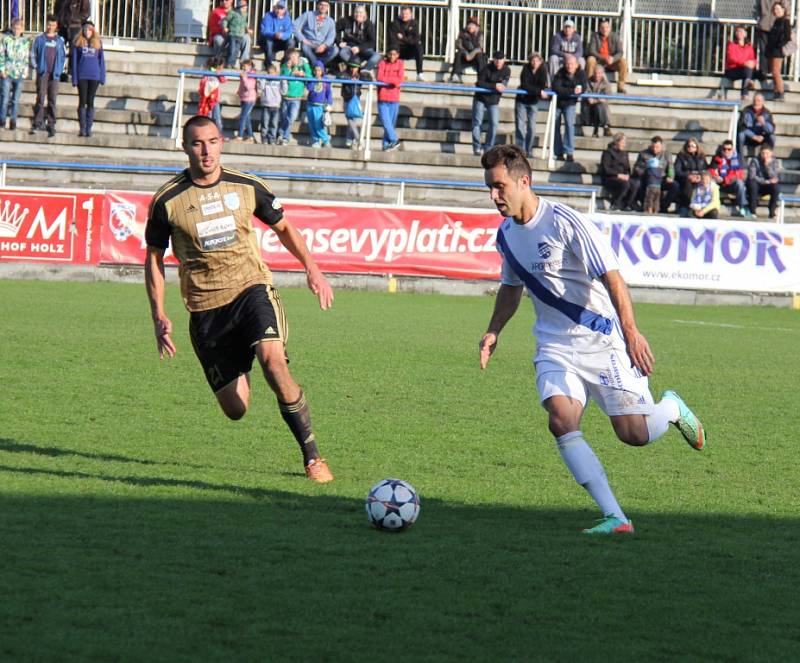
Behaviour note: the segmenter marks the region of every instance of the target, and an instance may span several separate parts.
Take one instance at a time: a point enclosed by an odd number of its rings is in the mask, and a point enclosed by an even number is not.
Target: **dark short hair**
[[[46,18],[46,23],[54,22],[58,23],[58,17],[54,14],[48,14]]]
[[[523,150],[519,147],[515,145],[495,145],[482,155],[481,164],[485,171],[500,165],[504,165],[509,173],[517,177],[521,177],[527,175],[530,179],[532,175],[531,166],[527,159]]]
[[[651,144],[659,143],[663,143],[662,137],[660,135],[656,135],[651,138]]]
[[[722,142],[722,146],[726,146],[728,145],[733,146],[734,144],[732,140],[730,139],[726,139]]]
[[[182,131],[182,138],[184,142],[187,140],[188,131],[194,126],[200,127],[209,125],[216,126],[213,120],[207,116],[203,115],[194,115],[185,122]]]

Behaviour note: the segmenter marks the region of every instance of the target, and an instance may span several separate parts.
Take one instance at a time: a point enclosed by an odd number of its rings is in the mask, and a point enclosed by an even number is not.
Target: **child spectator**
[[[331,84],[325,81],[325,63],[321,60],[317,60],[314,65],[313,73],[314,79],[305,84],[308,91],[306,113],[311,139],[311,147],[315,148],[330,147],[330,136],[325,128],[324,115],[332,106],[333,101]]]
[[[11,33],[0,38],[0,83],[3,87],[0,91],[0,129],[6,129],[6,116],[9,103],[11,104],[11,112],[8,129],[15,130],[16,126],[19,100],[21,95],[24,81],[28,75],[28,65],[30,57],[31,39],[23,36],[23,23],[21,19],[14,19],[11,23]]]
[[[400,95],[400,87],[405,77],[404,62],[399,59],[400,52],[398,47],[390,47],[385,58],[378,65],[377,81],[387,84],[378,89],[378,113],[384,132],[382,145],[385,152],[396,149],[400,143],[395,130],[398,115]]]
[[[279,122],[282,97],[281,89],[283,81],[275,80],[259,79],[257,83],[257,90],[260,97],[262,107],[261,116],[261,138],[262,144],[272,144],[276,142]],[[278,76],[280,71],[278,63],[273,61],[269,65],[267,71],[269,75]]]
[[[679,189],[678,184],[673,177],[674,173],[669,153],[664,148],[662,138],[654,135],[648,148],[640,152],[634,166],[631,188],[635,187],[638,192],[636,197],[640,199],[646,194],[646,188],[658,181],[662,190],[665,194],[660,206],[660,213],[666,213],[674,200],[679,196]]]
[[[282,86],[283,97],[279,133],[276,144],[289,144],[292,139],[291,128],[293,123],[299,115],[305,87],[303,81],[286,81],[285,91]],[[281,76],[311,77],[311,70],[306,60],[300,57],[300,52],[295,49],[289,49],[285,63],[281,66]]]
[[[95,112],[94,103],[95,95],[99,85],[104,84],[106,75],[103,49],[101,39],[92,21],[88,20],[82,25],[81,33],[76,37],[72,47],[72,87],[78,87],[79,95],[79,103],[78,110],[79,114],[80,136],[91,137]]]
[[[703,171],[700,176],[700,180],[695,187],[690,206],[690,210],[693,216],[697,218],[709,218],[714,219],[718,218],[721,205],[718,185],[713,180],[709,171]]]
[[[250,55],[250,34],[251,30],[248,26],[248,18],[247,14],[248,8],[247,0],[240,0],[238,5],[234,8],[230,10],[222,21],[223,30],[227,33],[228,48],[227,61],[226,65],[229,67],[235,67],[237,59],[241,58],[242,61],[248,60]]]
[[[220,97],[220,87],[226,80],[224,76],[220,76],[218,72],[222,69],[223,63],[220,59],[212,57],[207,60],[206,66],[207,70],[218,73],[206,75],[200,80],[199,89],[199,99],[198,114],[212,118],[219,130],[221,137],[223,132]]]
[[[353,83],[351,84],[343,84],[341,88],[341,95],[344,102],[344,112],[347,123],[346,136],[346,147],[352,148],[359,138],[361,126],[363,118],[363,112],[360,101],[362,92],[360,83]],[[350,78],[355,81],[360,81],[361,76],[359,63],[355,62],[349,64],[350,72]]]
[[[252,128],[251,115],[257,99],[257,80],[251,74],[255,73],[252,60],[244,60],[241,64],[241,71],[238,92],[241,104],[240,117],[238,135],[235,140],[240,141],[244,140],[249,143],[255,142]]]

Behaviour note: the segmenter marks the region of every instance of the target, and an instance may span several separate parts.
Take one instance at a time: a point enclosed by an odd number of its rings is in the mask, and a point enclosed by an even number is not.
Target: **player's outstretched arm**
[[[320,308],[324,310],[330,308],[334,299],[332,288],[309,252],[303,239],[291,222],[284,218],[272,226],[283,246],[304,266],[307,276],[308,288],[318,297]]]
[[[148,246],[144,265],[145,269],[145,285],[150,305],[158,351],[161,359],[166,355],[170,357],[175,355],[176,349],[171,337],[172,325],[164,310],[165,272],[164,274],[163,250]]]
[[[655,359],[653,354],[645,337],[639,332],[635,319],[632,302],[627,286],[618,270],[611,270],[601,277],[619,317],[628,353],[634,366],[643,374],[649,376],[652,372]]]
[[[479,355],[480,367],[483,371],[488,364],[489,360],[497,345],[499,334],[518,309],[521,298],[523,287],[501,284],[496,297],[494,310],[487,330],[479,344]]]

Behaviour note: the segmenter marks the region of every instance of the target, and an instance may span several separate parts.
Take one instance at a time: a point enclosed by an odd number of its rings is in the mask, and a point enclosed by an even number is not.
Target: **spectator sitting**
[[[241,64],[240,80],[238,90],[241,106],[238,134],[236,140],[251,143],[255,143],[252,127],[252,122],[251,118],[253,109],[257,100],[257,79],[250,74],[256,73],[254,71],[253,61],[245,60]]]
[[[679,191],[678,207],[680,216],[687,216],[695,188],[700,181],[702,173],[706,171],[708,166],[704,152],[694,138],[688,138],[683,147],[676,157],[674,165],[675,179],[678,183]]]
[[[757,218],[757,207],[760,196],[769,195],[768,209],[770,219],[774,219],[779,196],[779,187],[780,163],[774,158],[772,148],[765,146],[760,149],[759,157],[750,159],[748,171],[747,184],[749,196],[749,209],[752,216]]]
[[[491,92],[476,92],[473,97],[472,114],[472,142],[473,154],[478,155],[492,147],[495,142],[497,128],[499,124],[499,105],[501,94],[505,90],[511,74],[503,52],[498,51],[493,54],[493,59],[479,72],[476,87],[491,90]],[[482,150],[481,143],[481,130],[484,117],[488,113],[486,137]]]
[[[308,92],[306,103],[306,112],[312,148],[330,147],[330,136],[326,130],[323,119],[325,112],[331,109],[333,101],[331,84],[325,81],[325,64],[320,60],[316,60],[313,69],[314,79],[305,84]]]
[[[279,123],[282,100],[281,88],[284,81],[263,79],[259,78],[257,82],[257,91],[260,97],[262,107],[261,116],[261,126],[260,131],[262,144],[272,144],[276,142]],[[271,61],[266,72],[270,75],[277,76],[281,73],[277,62]]]
[[[597,137],[599,133],[599,127],[603,127],[603,136],[611,136],[611,131],[609,125],[609,112],[607,104],[604,100],[584,97],[581,101],[581,122],[583,126],[593,126],[592,136]],[[594,69],[592,76],[588,79],[586,92],[596,94],[611,95],[610,85],[605,75],[604,66],[597,64]]]
[[[575,31],[575,23],[571,20],[566,20],[562,26],[562,30],[553,35],[550,42],[548,62],[548,67],[551,80],[565,63],[565,55],[571,55],[575,57],[581,70],[585,69],[585,61],[583,57],[583,51],[582,36]]]
[[[423,60],[424,54],[423,45],[417,22],[414,18],[412,7],[405,5],[400,8],[399,14],[391,23],[388,32],[389,47],[398,50],[399,56],[402,60],[414,59],[416,64],[417,80],[421,82],[425,81],[423,70]]]
[[[228,52],[226,66],[235,67],[238,59],[245,61],[249,60],[251,47],[251,30],[248,26],[248,5],[247,0],[240,0],[238,5],[230,10],[222,22],[222,28],[227,36],[227,44]]]
[[[741,98],[745,100],[750,89],[754,87],[753,77],[756,65],[756,58],[754,48],[746,39],[746,29],[742,26],[737,26],[734,31],[734,39],[727,44],[726,50],[725,69],[724,78],[731,82],[742,79]]]
[[[388,84],[378,89],[378,115],[384,130],[383,143],[383,151],[389,151],[396,149],[400,144],[395,129],[397,123],[401,86],[405,76],[404,63],[397,48],[390,47],[385,58],[379,63],[378,68],[377,80]]]
[[[275,144],[281,145],[290,143],[292,139],[291,130],[293,124],[299,115],[303,96],[305,91],[305,86],[303,81],[281,81],[286,84],[285,91],[282,86],[283,96],[279,134]],[[280,72],[282,76],[309,77],[313,74],[306,59],[300,57],[300,53],[295,49],[289,49]]]
[[[227,34],[223,27],[222,23],[233,6],[233,0],[219,0],[218,5],[211,12],[209,16],[207,29],[209,46],[212,48],[212,57],[221,58],[226,50],[227,40]]]
[[[23,36],[23,20],[14,18],[11,22],[11,33],[0,37],[0,84],[2,88],[0,92],[0,130],[4,130],[6,126],[6,115],[10,105],[10,111],[9,130],[16,130],[19,102],[24,82],[28,75],[31,45],[31,38]]]
[[[226,78],[217,73],[203,76],[200,81],[198,90],[199,94],[198,115],[203,115],[212,118],[222,137],[223,129],[220,98],[221,94],[220,86],[225,83]],[[210,57],[206,63],[206,69],[214,72],[218,72],[223,68],[223,63],[221,59]]]
[[[336,34],[336,26],[329,14],[330,5],[328,0],[317,0],[316,9],[307,11],[299,16],[294,23],[294,34],[306,59],[310,62],[321,60],[326,66],[338,53],[338,49],[334,42]]]
[[[346,136],[346,147],[351,148],[355,145],[359,138],[363,117],[363,110],[361,106],[360,99],[362,92],[362,84],[353,82],[352,84],[343,84],[341,87],[341,95],[344,102],[344,112],[347,123]],[[361,77],[361,73],[360,68],[357,63],[350,63],[349,67],[350,71],[350,78],[355,81],[360,81]]]
[[[772,26],[767,36],[766,54],[773,80],[774,101],[784,101],[784,86],[781,71],[783,64],[783,59],[786,55],[784,49],[792,40],[792,34],[790,22],[786,15],[786,10],[782,2],[775,2],[772,6],[772,12],[774,19]]]
[[[638,191],[637,196],[640,200],[644,196],[646,187],[658,184],[660,190],[660,194],[664,194],[659,207],[661,213],[667,212],[679,193],[678,184],[673,178],[672,167],[669,153],[664,149],[663,142],[660,136],[653,136],[650,146],[639,154],[633,169],[633,173]]]
[[[601,175],[603,185],[609,195],[612,210],[626,210],[632,207],[637,191],[631,178],[631,171],[629,157],[626,147],[626,137],[623,132],[615,134],[612,141],[603,152],[601,158]]]
[[[574,161],[574,139],[575,111],[578,97],[585,89],[587,84],[585,73],[578,66],[578,61],[575,56],[568,54],[564,58],[564,65],[558,71],[553,79],[552,87],[557,95],[554,144],[554,152],[558,159],[566,158],[567,163]],[[561,125],[563,120],[564,126],[564,134],[562,139]]]
[[[611,20],[603,17],[600,21],[598,31],[592,34],[588,44],[586,64],[587,76],[590,80],[596,63],[602,65],[606,71],[612,71],[617,72],[617,93],[624,95],[626,91],[625,86],[627,74],[627,62],[623,55],[622,41],[618,34],[611,31]]]
[[[269,71],[269,66],[274,60],[278,52],[283,51],[284,55],[289,48],[295,48],[295,41],[293,37],[293,25],[292,18],[286,7],[286,0],[278,0],[273,6],[271,11],[267,12],[262,19],[259,31],[259,44],[265,54],[264,69]]]
[[[340,19],[336,25],[337,38],[339,49],[339,56],[345,65],[356,63],[365,71],[371,71],[375,69],[382,58],[381,54],[376,51],[376,37],[374,24],[367,17],[366,5],[358,4],[355,8],[352,16]]]
[[[473,67],[478,74],[487,62],[483,49],[483,35],[476,17],[470,17],[466,25],[460,32],[456,43],[457,51],[453,64],[450,82],[456,84],[461,84],[463,71],[468,67]]]
[[[515,142],[525,153],[529,159],[533,154],[537,108],[539,101],[547,98],[545,91],[548,85],[547,71],[540,53],[532,53],[529,57],[527,63],[522,67],[519,87],[527,93],[523,95],[515,95]]]
[[[734,194],[736,199],[737,211],[740,216],[745,217],[749,216],[746,186],[744,181],[745,173],[739,155],[735,152],[733,142],[729,138],[723,142],[712,159],[710,169],[711,176],[720,187],[721,192]]]
[[[744,159],[745,146],[752,146],[761,147],[765,146],[774,147],[775,143],[775,128],[772,113],[764,106],[764,96],[760,93],[755,93],[753,100],[753,104],[746,107],[743,111],[740,119],[737,137],[738,154]]]
[[[714,219],[718,218],[721,207],[719,191],[719,186],[714,182],[710,173],[706,170],[701,175],[699,180],[694,188],[689,208],[692,216],[699,218],[709,218]]]

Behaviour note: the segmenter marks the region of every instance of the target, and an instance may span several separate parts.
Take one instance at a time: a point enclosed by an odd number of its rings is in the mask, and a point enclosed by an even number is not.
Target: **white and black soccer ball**
[[[375,484],[370,490],[366,499],[366,509],[369,520],[377,528],[381,530],[398,532],[406,529],[414,523],[419,515],[420,503],[418,494],[410,484],[402,480],[394,478],[387,478]]]

